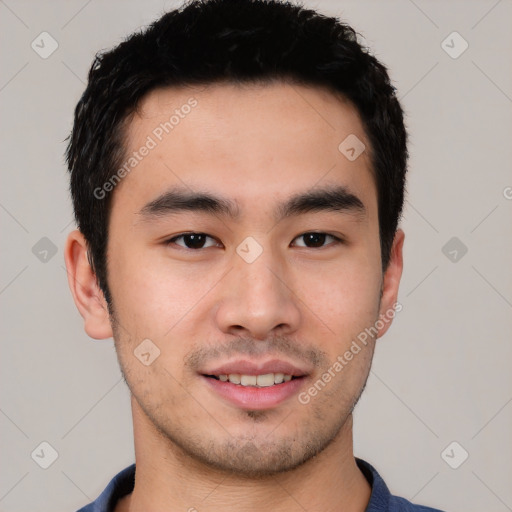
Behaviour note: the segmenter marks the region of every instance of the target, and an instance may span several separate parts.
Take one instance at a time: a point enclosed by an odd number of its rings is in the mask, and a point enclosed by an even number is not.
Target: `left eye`
[[[300,247],[306,247],[310,248],[323,247],[327,239],[332,239],[336,243],[340,243],[341,241],[339,238],[329,234],[320,232],[308,232],[310,233],[305,233],[297,237],[295,240],[303,239],[305,245],[297,244]]]

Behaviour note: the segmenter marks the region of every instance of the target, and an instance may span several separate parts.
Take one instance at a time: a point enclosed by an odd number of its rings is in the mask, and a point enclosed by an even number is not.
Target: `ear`
[[[377,337],[383,336],[391,324],[396,312],[401,310],[401,304],[397,304],[398,291],[403,268],[403,246],[405,235],[401,229],[398,229],[395,234],[391,251],[389,263],[384,273],[379,318],[383,321],[379,323],[384,325],[379,330]]]
[[[84,329],[89,336],[95,339],[104,339],[113,337],[106,300],[102,291],[98,284],[96,276],[88,260],[87,251],[87,243],[81,231],[75,230],[68,235],[65,248],[65,262],[67,270],[69,286],[75,303],[84,321]]]

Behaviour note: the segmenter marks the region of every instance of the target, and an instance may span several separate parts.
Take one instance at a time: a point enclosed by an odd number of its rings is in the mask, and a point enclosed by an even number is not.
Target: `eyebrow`
[[[148,203],[138,212],[144,220],[150,220],[185,211],[202,212],[210,215],[221,216],[236,220],[240,217],[240,209],[238,204],[234,201],[224,197],[216,196],[206,192],[196,192],[178,186],[167,191]],[[367,211],[361,200],[344,186],[328,186],[323,188],[317,188],[294,195],[276,207],[274,214],[275,221],[312,212],[338,212],[363,217]]]

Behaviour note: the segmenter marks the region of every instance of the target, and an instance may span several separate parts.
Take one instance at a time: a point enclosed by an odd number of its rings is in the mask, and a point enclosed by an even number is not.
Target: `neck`
[[[335,440],[321,453],[295,469],[284,473],[256,479],[250,479],[233,474],[217,471],[191,458],[177,446],[155,430],[132,397],[136,464],[136,477],[134,491],[119,502],[114,512],[132,512],[144,510],[165,511],[213,512],[220,510],[224,512],[258,512],[269,509],[275,512],[302,512],[306,510],[322,510],[326,512],[364,512],[370,498],[371,487],[357,466],[353,453],[352,430],[352,416],[350,415]]]

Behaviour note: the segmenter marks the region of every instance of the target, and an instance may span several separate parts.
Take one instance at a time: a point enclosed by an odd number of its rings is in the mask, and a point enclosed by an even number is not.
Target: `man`
[[[118,474],[96,501],[81,511],[165,511],[389,511],[432,510],[392,496],[374,467],[353,456],[352,412],[366,384],[376,340],[386,332],[396,311],[404,235],[398,226],[403,200],[407,155],[403,114],[384,67],[360,46],[352,29],[336,20],[291,4],[259,0],[209,0],[189,2],[94,60],[87,87],[77,107],[67,155],[71,177],[71,191],[79,230],[69,234],[65,254],[71,290],[90,337],[100,339],[113,336],[122,372],[131,392],[136,463]]]

